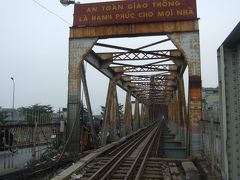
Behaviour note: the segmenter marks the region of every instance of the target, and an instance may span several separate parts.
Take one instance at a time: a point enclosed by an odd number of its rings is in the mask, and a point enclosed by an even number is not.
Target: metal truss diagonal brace
[[[106,145],[107,142],[116,141],[119,137],[120,134],[119,133],[120,124],[119,113],[118,100],[117,96],[116,83],[114,80],[110,80],[109,85],[106,103],[105,107],[104,116],[101,135],[101,145]]]
[[[139,102],[138,98],[135,99],[135,103],[134,118],[134,122],[133,123],[134,127],[134,131],[139,129],[140,127],[140,119],[139,106]]]
[[[186,128],[187,120],[186,113],[187,115],[186,110],[186,102],[185,97],[184,82],[183,78],[179,78],[178,81],[178,96],[179,110],[180,126],[180,139],[185,146],[186,140]]]
[[[148,105],[144,104],[142,104],[141,111],[141,122],[140,123],[141,127],[143,127],[149,125],[149,109]]]
[[[85,70],[84,65],[84,61],[82,61],[80,65],[81,67],[81,71],[82,83],[85,96],[86,102],[88,113],[89,120],[90,124],[90,128],[93,141],[94,148],[97,149],[98,147],[97,137],[96,132],[94,127],[93,116],[91,105],[88,89],[87,83]]]
[[[116,73],[110,68],[109,67],[107,68],[103,68],[102,65],[102,61],[100,57],[93,51],[91,51],[91,53],[86,57],[86,61],[90,64],[95,68],[105,75],[107,77],[114,80],[117,80],[117,85],[126,91],[129,91],[128,83],[123,81],[123,80],[120,79],[121,75],[120,75]],[[135,93],[131,94],[135,97],[138,95]]]
[[[132,115],[131,100],[131,93],[129,90],[126,95],[125,108],[124,117],[125,135],[127,135],[131,133],[132,131]]]

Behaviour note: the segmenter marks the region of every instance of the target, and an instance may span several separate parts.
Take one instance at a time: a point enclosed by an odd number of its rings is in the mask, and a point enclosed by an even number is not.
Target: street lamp
[[[60,0],[60,3],[65,6],[67,6],[71,4],[75,4],[75,0]]]
[[[14,111],[14,103],[15,89],[15,82],[13,77],[11,77],[11,79],[13,82],[13,97],[12,110],[12,119],[13,121]]]

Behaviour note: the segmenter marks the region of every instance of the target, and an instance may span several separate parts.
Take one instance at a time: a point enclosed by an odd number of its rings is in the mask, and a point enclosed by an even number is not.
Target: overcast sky
[[[67,101],[68,56],[68,46],[69,28],[72,24],[73,6],[63,7],[58,0],[36,0],[41,4],[46,7],[52,12],[63,18],[66,22],[42,8],[33,0],[18,0],[2,1],[0,7],[0,20],[1,24],[0,33],[0,106],[5,107],[12,107],[12,95],[13,83],[10,78],[14,77],[16,86],[15,97],[15,107],[27,106],[38,103],[43,104],[51,104],[56,109],[62,107],[66,107]],[[201,55],[202,73],[203,87],[215,87],[218,85],[217,72],[217,49],[240,20],[240,15],[239,10],[240,4],[240,0],[198,0],[198,16],[200,20]],[[93,93],[91,90],[95,88],[90,85],[91,99],[93,106],[93,110],[96,114],[100,108],[99,106],[104,104],[108,82],[104,80]],[[89,82],[99,81],[98,73],[90,68],[88,72]],[[82,0],[81,3],[94,2],[102,2],[95,0]],[[119,91],[121,97],[125,92]],[[121,98],[120,102],[125,101]]]

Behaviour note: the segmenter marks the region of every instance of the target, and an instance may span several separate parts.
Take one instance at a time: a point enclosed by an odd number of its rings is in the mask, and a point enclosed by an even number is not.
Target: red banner
[[[192,20],[197,18],[196,0],[129,0],[125,1],[120,1],[99,3],[81,4],[76,4],[74,10],[74,18],[73,27],[83,27],[93,26],[112,25],[120,24],[139,23],[160,22],[167,21],[171,21]]]

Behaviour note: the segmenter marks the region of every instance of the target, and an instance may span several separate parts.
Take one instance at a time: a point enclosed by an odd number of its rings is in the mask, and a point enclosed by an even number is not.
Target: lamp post
[[[15,89],[15,82],[13,77],[11,77],[11,79],[13,82],[13,97],[12,110],[12,119],[13,121],[14,113],[14,103]]]
[[[65,6],[67,6],[71,4],[75,4],[75,0],[60,0],[60,3]]]

